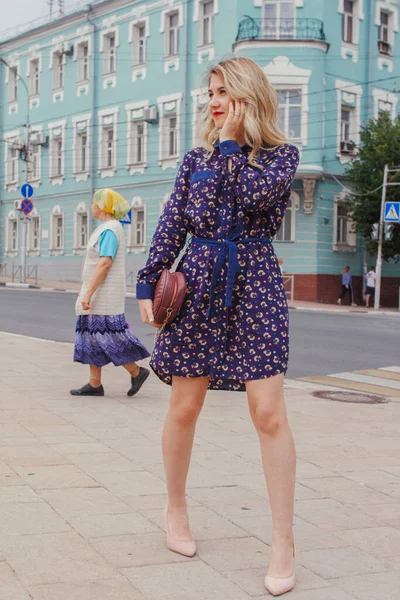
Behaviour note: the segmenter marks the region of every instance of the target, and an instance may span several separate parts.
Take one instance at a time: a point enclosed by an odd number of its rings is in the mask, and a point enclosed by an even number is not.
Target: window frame
[[[55,50],[52,55],[53,70],[52,85],[52,91],[55,92],[63,90],[65,81],[64,77],[65,55],[59,50]]]
[[[215,0],[203,0],[200,2],[199,29],[199,47],[206,47],[214,44],[214,26],[215,4]],[[211,6],[211,12],[208,14],[205,13],[206,6]],[[207,41],[205,38],[205,34],[208,30],[209,39]]]
[[[354,44],[355,34],[355,13],[356,5],[354,0],[344,0],[343,3],[342,26],[342,42],[352,44]],[[346,10],[346,3],[348,3],[352,6],[351,11]],[[350,35],[348,34],[350,30]],[[352,39],[347,39],[349,37]]]
[[[40,94],[40,57],[34,57],[29,60],[29,98],[37,98]]]
[[[66,129],[66,120],[50,123],[48,124],[49,132],[49,157],[50,161],[49,174],[49,178],[53,185],[61,185],[65,178],[65,166],[66,144],[66,137],[65,133]]]
[[[279,94],[286,93],[285,104],[281,104],[280,97],[279,100],[279,110],[284,109],[284,121],[283,128],[280,122],[280,129],[284,132],[286,136],[289,141],[301,142],[302,138],[302,124],[303,98],[303,91],[300,85],[298,88],[293,87],[289,87],[285,89],[281,86],[277,91],[279,98]],[[299,109],[299,113],[300,119],[298,124],[299,130],[299,136],[290,137],[290,108],[295,108]],[[297,93],[300,97],[300,104],[294,104],[290,102],[290,94]]]
[[[179,10],[174,10],[169,11],[165,15],[165,31],[164,58],[169,59],[174,58],[179,56],[180,36],[179,37],[180,22],[179,24],[180,18]],[[171,18],[176,17],[177,22],[175,26],[171,26]],[[173,34],[173,48],[171,42],[171,34]]]
[[[49,254],[53,256],[63,255],[65,247],[65,216],[63,211],[59,205],[53,207],[50,216],[50,225],[49,248]],[[61,218],[61,230],[59,230],[59,221]]]
[[[117,63],[117,35],[115,31],[111,31],[111,32],[104,34],[104,46],[103,69],[103,75],[104,77],[116,75]],[[113,40],[113,45],[111,45],[111,40]]]
[[[98,110],[99,128],[99,146],[100,150],[99,171],[102,178],[106,177],[113,176],[117,169],[118,158],[117,153],[118,117],[119,111],[118,107],[111,107],[109,108]],[[113,133],[111,143],[111,147],[109,144],[110,140],[107,132],[111,130]],[[110,151],[112,164],[109,166],[109,161]]]
[[[291,243],[295,242],[295,232],[296,210],[296,205],[298,208],[300,201],[297,192],[292,192],[287,206],[285,214],[283,218],[279,229],[277,233],[274,238],[274,242],[281,243]],[[286,228],[290,229],[289,234],[289,238],[286,237]]]
[[[333,209],[333,251],[340,252],[355,253],[357,250],[357,235],[355,229],[355,225],[351,220],[347,212],[345,196],[340,194],[334,198]],[[339,214],[339,209],[344,209],[347,214]]]
[[[9,73],[8,84],[8,104],[18,103],[18,89],[19,69],[18,65],[14,64],[8,68]]]

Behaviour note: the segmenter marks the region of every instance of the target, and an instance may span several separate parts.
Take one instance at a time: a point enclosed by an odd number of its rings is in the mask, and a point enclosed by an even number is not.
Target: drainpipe
[[[189,49],[189,2],[184,2],[184,23],[186,23],[185,30],[185,49],[184,72],[184,97],[183,112],[184,110],[183,119],[183,146],[184,154],[188,149],[188,140],[187,136],[189,115],[189,108],[190,86],[188,79],[188,71]]]
[[[373,49],[373,43],[374,21],[374,4],[373,0],[369,0],[368,7],[369,21],[368,44],[367,74],[366,72],[368,84],[367,89],[367,121],[370,117],[371,102],[372,92],[372,67],[373,61],[372,57]]]
[[[96,33],[97,27],[90,16],[93,7],[89,4],[86,11],[86,20],[92,25],[92,50],[93,62],[90,71],[91,104],[92,124],[91,122],[92,129],[90,137],[90,154],[91,158],[90,165],[90,205],[94,194],[95,163],[95,152],[96,116],[95,112],[96,108],[96,62],[95,58],[96,54]],[[90,229],[89,233],[91,233],[93,229],[93,218],[88,219],[88,225],[90,222]]]
[[[374,4],[373,0],[369,0],[368,5],[369,24],[368,37],[368,54],[366,74],[368,83],[367,86],[367,122],[371,116],[372,82],[372,62],[374,23]],[[366,289],[366,275],[368,271],[368,254],[366,248],[366,240],[363,240],[364,244],[363,259],[363,276],[362,293],[363,299],[365,299]]]

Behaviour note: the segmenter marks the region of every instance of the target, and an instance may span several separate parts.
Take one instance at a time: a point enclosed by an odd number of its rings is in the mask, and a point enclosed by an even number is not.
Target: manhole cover
[[[377,404],[388,403],[389,401],[387,398],[380,396],[368,394],[350,392],[330,391],[316,391],[311,394],[318,398],[322,398],[334,401],[342,402],[355,403]]]

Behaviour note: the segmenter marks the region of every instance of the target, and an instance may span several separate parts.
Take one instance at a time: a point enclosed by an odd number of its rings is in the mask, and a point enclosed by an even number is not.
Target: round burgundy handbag
[[[162,327],[174,320],[178,314],[184,302],[187,290],[186,279],[183,273],[179,272],[172,272],[168,269],[164,269],[156,285],[153,303],[153,309],[154,323],[158,326]]]

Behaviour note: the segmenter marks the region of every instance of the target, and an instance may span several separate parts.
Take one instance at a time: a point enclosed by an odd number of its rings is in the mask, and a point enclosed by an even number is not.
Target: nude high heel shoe
[[[164,516],[166,528],[167,536],[167,544],[168,548],[172,551],[188,557],[193,557],[196,552],[196,545],[194,541],[185,541],[179,540],[171,536],[169,529],[168,516],[168,504],[164,510]]]
[[[278,596],[286,593],[290,591],[294,588],[295,580],[295,548],[293,545],[293,560],[294,562],[292,575],[288,577],[283,578],[277,577],[272,577],[267,574],[265,578],[265,586],[269,593],[274,596]]]

